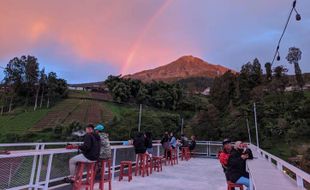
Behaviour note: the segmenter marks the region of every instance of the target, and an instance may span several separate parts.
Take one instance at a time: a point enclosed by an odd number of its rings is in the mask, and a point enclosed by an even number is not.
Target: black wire
[[[290,11],[289,16],[287,20],[283,31],[278,42],[276,50],[271,64],[272,66],[274,62],[277,55],[278,55],[279,51],[280,44],[285,33],[288,25],[291,18],[292,12],[295,10],[297,12],[295,8],[296,4],[296,0],[294,0],[293,5]]]

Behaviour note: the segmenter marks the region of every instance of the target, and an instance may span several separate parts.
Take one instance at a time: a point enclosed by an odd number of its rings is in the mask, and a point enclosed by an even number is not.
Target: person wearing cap
[[[90,163],[95,162],[98,160],[100,152],[100,138],[98,135],[94,134],[94,127],[92,124],[88,124],[86,128],[86,133],[84,137],[84,141],[82,145],[74,147],[78,149],[83,152],[73,157],[69,160],[69,166],[70,176],[66,178],[65,177],[65,182],[74,182],[74,177],[76,168],[76,164],[79,162],[85,162]]]
[[[100,154],[99,159],[104,160],[106,160],[111,159],[112,155],[111,154],[111,147],[108,134],[103,132],[105,128],[102,124],[98,124],[95,128],[95,133],[99,135],[100,137],[101,143],[100,150]]]
[[[221,164],[227,180],[228,180],[227,172],[228,164],[228,159],[229,159],[232,148],[231,141],[230,139],[224,139],[222,145],[223,143],[223,149],[219,152],[218,157]]]

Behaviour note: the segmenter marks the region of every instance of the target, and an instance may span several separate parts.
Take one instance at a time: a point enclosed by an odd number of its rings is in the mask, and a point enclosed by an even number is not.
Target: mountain
[[[124,78],[128,78],[137,79],[146,82],[150,82],[154,80],[157,81],[163,81],[167,82],[176,81],[182,79],[199,77],[203,77],[214,78],[217,76],[223,75],[227,71],[231,69],[218,65],[211,64],[199,58],[189,55],[191,56],[184,56],[166,65],[158,67],[157,68],[143,71],[133,74],[124,76]]]

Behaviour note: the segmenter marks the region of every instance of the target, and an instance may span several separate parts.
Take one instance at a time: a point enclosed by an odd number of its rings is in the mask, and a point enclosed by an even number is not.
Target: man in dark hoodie
[[[138,154],[144,154],[146,152],[145,139],[144,134],[140,132],[139,132],[134,139],[133,144],[135,149],[135,153]]]
[[[75,147],[83,152],[81,153],[83,154],[79,154],[73,157],[69,160],[69,165],[70,175],[69,179],[72,180],[74,180],[73,176],[74,178],[76,168],[76,164],[79,162],[87,162],[89,163],[97,161],[99,159],[100,151],[100,137],[99,135],[94,133],[94,126],[91,124],[89,124],[86,128],[86,134],[84,137],[84,141],[82,145]]]
[[[244,153],[244,148],[242,143],[241,141],[237,141],[236,143],[235,141],[235,147],[231,151],[228,161],[227,176],[228,180],[234,183],[241,184],[249,188],[249,174],[246,170],[246,160],[251,158],[249,154],[245,152]]]

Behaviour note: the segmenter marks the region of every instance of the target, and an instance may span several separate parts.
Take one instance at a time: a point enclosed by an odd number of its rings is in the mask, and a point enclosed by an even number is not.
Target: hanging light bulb
[[[301,20],[301,16],[298,12],[296,15],[296,21],[300,21]]]
[[[278,61],[282,60],[281,59],[279,52],[278,53],[276,60]]]

